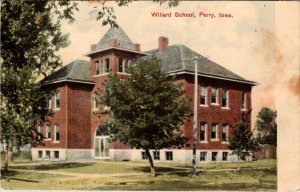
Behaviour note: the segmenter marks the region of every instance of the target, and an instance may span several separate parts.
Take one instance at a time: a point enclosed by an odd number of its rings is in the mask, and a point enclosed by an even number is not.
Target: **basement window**
[[[222,161],[227,161],[228,159],[228,152],[223,152],[222,155]]]
[[[171,151],[167,151],[165,152],[166,158],[166,160],[172,161],[173,159],[173,152]]]
[[[143,151],[141,152],[142,160],[147,160],[148,159],[145,151]]]
[[[154,160],[160,160],[160,152],[158,151],[153,151],[153,154]]]
[[[200,161],[206,161],[207,156],[207,152],[200,152]]]
[[[55,159],[59,159],[59,151],[54,151],[54,157]]]
[[[42,158],[43,156],[43,151],[39,150],[38,153],[38,158]]]
[[[49,159],[50,159],[51,155],[50,157],[50,151],[48,149],[46,152],[46,158]]]
[[[217,161],[217,158],[218,152],[212,152],[212,158],[211,156],[212,160],[211,158],[212,161]]]

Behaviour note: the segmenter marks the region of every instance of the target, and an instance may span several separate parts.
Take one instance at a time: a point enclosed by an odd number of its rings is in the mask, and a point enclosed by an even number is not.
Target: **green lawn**
[[[182,163],[165,163],[167,162],[156,163],[158,174],[155,178],[150,176],[147,162],[140,161],[136,162],[106,161],[98,161],[87,163],[50,163],[45,162],[37,163],[13,163],[9,166],[13,168],[18,168],[22,169],[44,171],[48,170],[60,172],[91,174],[103,174],[120,173],[120,175],[127,173],[144,173],[139,176],[117,176],[113,177],[109,176],[103,177],[78,177],[41,173],[24,172],[15,170],[9,172],[1,182],[2,188],[7,189],[25,190],[28,189],[47,189],[66,190],[70,189],[85,190],[245,190],[272,189],[276,189],[277,185],[276,160],[261,160],[254,162],[241,163],[241,167],[248,168],[268,168],[260,170],[253,170],[247,169],[239,171],[232,170],[230,171],[201,171],[196,178],[191,177],[190,169],[179,169],[184,167],[188,168],[191,165]],[[200,164],[200,168],[205,168],[209,170],[220,169],[236,168],[236,163],[211,163],[207,164]],[[169,166],[173,168],[165,167]]]

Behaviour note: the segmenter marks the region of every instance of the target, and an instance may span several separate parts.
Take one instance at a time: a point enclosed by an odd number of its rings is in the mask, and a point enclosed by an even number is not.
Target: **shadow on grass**
[[[31,169],[38,170],[47,170],[64,169],[72,168],[85,167],[90,166],[94,164],[95,163],[81,163],[69,162],[67,163],[57,163],[45,164],[29,166],[16,166],[13,168],[24,169],[28,169],[33,170]]]
[[[7,181],[14,180],[26,182],[32,182],[36,183],[40,181],[31,180],[27,179],[23,179],[15,178],[15,176],[17,176],[19,172],[17,171],[9,170],[6,172],[5,173],[2,169],[1,172],[1,180]]]

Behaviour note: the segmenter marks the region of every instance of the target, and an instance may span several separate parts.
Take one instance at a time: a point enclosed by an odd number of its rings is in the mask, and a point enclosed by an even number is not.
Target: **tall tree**
[[[69,0],[2,0],[1,5],[1,93],[1,142],[7,151],[12,148],[12,144],[17,147],[30,143],[35,135],[39,134],[34,127],[38,124],[43,122],[49,112],[45,104],[48,98],[40,89],[37,79],[52,72],[62,64],[57,51],[62,48],[68,45],[68,35],[62,34],[61,27],[61,22],[64,18],[70,22],[74,22],[73,13],[78,10],[77,2]],[[112,6],[104,1],[95,0],[100,6],[97,19],[102,21],[103,25],[109,24],[115,26],[117,21]],[[132,2],[131,0],[116,0],[118,6],[125,6]],[[169,7],[178,5],[178,0],[168,2]],[[154,2],[162,3],[167,2],[164,0],[154,0]],[[6,162],[5,170],[7,168],[8,162]]]
[[[256,117],[256,119],[255,126],[258,132],[258,139],[260,144],[264,144],[274,146],[276,147],[277,145],[277,124],[275,120],[277,116],[277,112],[267,107],[262,107],[260,111],[258,113]]]
[[[238,119],[237,119],[233,126],[229,126],[232,130],[232,135],[229,139],[229,146],[228,148],[233,151],[233,154],[236,154],[238,158],[238,162],[245,159],[249,156],[254,152],[261,150],[257,141],[254,137],[250,127],[250,116],[251,112],[248,112],[245,116],[244,114]],[[238,165],[238,171],[240,168],[238,163]]]
[[[113,136],[113,140],[120,140],[120,142],[129,146],[144,150],[149,161],[151,173],[155,177],[155,170],[153,160],[149,150],[156,150],[176,146],[181,146],[186,143],[186,138],[181,135],[180,127],[189,115],[190,111],[187,98],[186,98],[180,84],[174,83],[174,77],[168,76],[161,71],[161,65],[160,60],[153,58],[152,59],[140,61],[128,67],[128,72],[131,74],[127,82],[114,76],[110,76],[102,91],[100,89],[101,97],[101,103],[109,107],[109,115],[107,121],[110,131]]]
[[[48,108],[46,107],[47,95],[40,91],[40,86],[36,79],[41,75],[45,75],[58,67],[61,63],[60,58],[56,52],[67,45],[67,35],[63,35],[60,29],[60,23],[61,19],[65,18],[72,21],[72,11],[77,5],[67,0],[56,2],[52,0],[37,1],[3,0],[1,3],[1,59],[2,57],[1,67],[1,142],[5,147],[6,154],[5,163],[5,170],[7,170],[8,164],[7,158],[8,150],[14,146],[18,147],[31,143],[32,139],[35,135],[39,135],[34,126],[44,121],[45,117],[49,114]],[[65,10],[61,12],[57,10],[57,6],[61,7]]]

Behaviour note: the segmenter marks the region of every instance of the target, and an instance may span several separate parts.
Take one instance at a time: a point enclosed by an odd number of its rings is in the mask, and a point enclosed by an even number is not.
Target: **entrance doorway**
[[[99,126],[97,127],[99,128],[97,128],[94,140],[94,150],[95,158],[109,158],[109,136],[107,126],[103,125]]]

